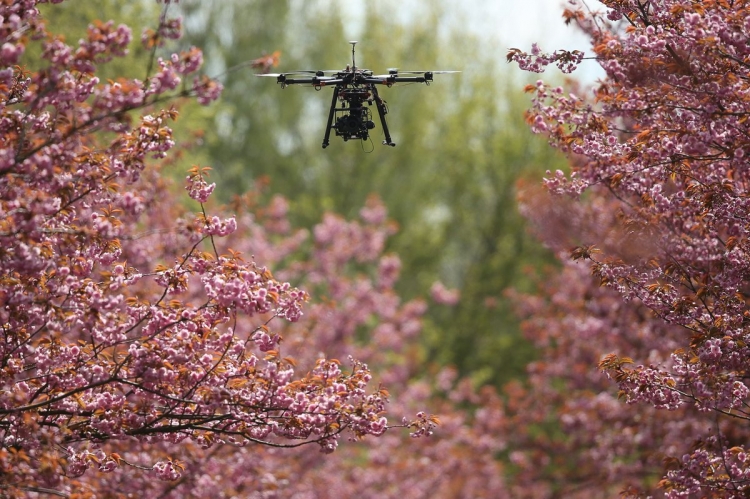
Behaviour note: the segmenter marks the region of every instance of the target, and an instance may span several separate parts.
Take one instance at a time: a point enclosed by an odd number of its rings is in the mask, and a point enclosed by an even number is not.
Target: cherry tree
[[[108,450],[133,463],[143,455],[166,452],[186,467],[178,479],[171,481],[148,480],[124,467],[107,473],[94,469],[78,479],[78,491],[119,491],[123,496],[184,497],[240,496],[245,497],[363,497],[367,498],[430,497],[507,497],[501,463],[493,457],[505,449],[507,429],[502,400],[492,388],[477,389],[451,369],[425,368],[420,347],[421,318],[431,304],[423,300],[403,301],[393,289],[399,277],[400,262],[397,256],[383,251],[397,227],[387,219],[384,205],[372,197],[354,221],[330,213],[309,230],[295,228],[287,218],[288,201],[280,196],[252,191],[233,201],[238,230],[224,238],[232,247],[266,262],[278,277],[299,283],[313,295],[299,321],[278,323],[274,331],[283,336],[285,353],[293,356],[299,371],[315,365],[319,358],[357,358],[372,368],[373,381],[392,388],[388,396],[390,414],[415,414],[425,430],[388,431],[376,439],[343,438],[335,453],[323,456],[311,445],[289,450],[271,446],[213,446],[206,449],[187,439],[179,447],[166,442],[121,441],[108,443]],[[437,419],[419,411],[425,406],[440,415],[440,430],[430,439],[414,438],[428,432]]]
[[[592,373],[557,372],[579,388],[566,400],[560,400],[559,422],[573,440],[589,451],[587,477],[622,485],[632,493],[652,494],[657,489],[667,497],[746,497],[750,465],[747,453],[749,341],[748,316],[748,196],[750,137],[750,9],[747,1],[604,0],[605,11],[596,11],[579,0],[571,0],[565,13],[568,22],[575,22],[591,37],[594,57],[607,74],[592,94],[576,88],[573,93],[540,81],[526,88],[534,97],[528,120],[533,131],[548,135],[551,144],[571,156],[571,173],[551,172],[545,182],[550,192],[570,195],[578,203],[551,201],[566,207],[557,229],[542,218],[550,209],[526,210],[550,246],[560,252],[566,244],[576,247],[567,257],[590,262],[590,271],[607,290],[594,290],[575,266],[565,264],[565,288],[551,289],[552,303],[537,303],[531,310],[541,316],[528,322],[529,332],[563,360],[565,355],[599,367],[617,386],[617,403],[598,379],[580,379]],[[535,46],[529,54],[513,48],[507,56],[526,70],[541,71],[552,62],[567,72],[586,59],[582,52],[558,51],[548,55]],[[548,364],[532,366],[548,377],[555,369]],[[560,324],[545,333],[534,324]],[[584,396],[584,390],[601,394],[596,397]],[[595,420],[612,422],[609,429]]]
[[[177,99],[193,98],[205,105],[218,98],[222,85],[199,73],[203,55],[196,47],[155,59],[153,74],[143,81],[128,78],[102,82],[95,74],[103,64],[126,53],[132,37],[129,27],[111,22],[91,24],[86,37],[73,47],[47,29],[34,0],[22,0],[0,4],[0,291],[2,338],[0,345],[0,467],[2,494],[96,495],[98,488],[87,481],[91,474],[112,474],[125,483],[129,469],[165,481],[176,481],[190,464],[184,447],[214,452],[224,446],[266,446],[279,449],[315,444],[324,452],[333,452],[343,434],[352,439],[382,435],[392,426],[410,426],[415,437],[431,433],[437,419],[420,412],[415,419],[389,424],[385,416],[388,392],[372,384],[369,367],[360,361],[313,356],[303,372],[282,349],[278,323],[299,321],[309,294],[272,275],[268,268],[228,245],[239,221],[225,210],[209,211],[207,203],[215,186],[207,181],[206,168],[193,168],[187,178],[187,193],[198,213],[194,214],[159,172],[159,164],[175,144],[169,123],[178,117]],[[166,40],[179,38],[180,21],[163,16],[157,29],[144,31],[140,41],[151,50],[163,49]],[[37,46],[41,57],[32,70],[21,66],[28,47]]]

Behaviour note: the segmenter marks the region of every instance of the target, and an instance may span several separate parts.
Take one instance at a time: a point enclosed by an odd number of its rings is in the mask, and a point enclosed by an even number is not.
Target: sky
[[[472,28],[493,38],[505,49],[515,47],[525,49],[536,41],[543,50],[552,50],[556,48],[579,49],[588,49],[587,40],[574,26],[565,26],[562,16],[564,0],[474,0],[470,2],[463,2],[456,0],[446,0],[446,3],[458,9],[467,10]],[[471,3],[471,8],[467,7]]]
[[[507,49],[513,47],[528,51],[534,42],[538,43],[542,50],[551,52],[559,48],[571,50],[576,49],[589,52],[588,39],[574,27],[565,25],[562,16],[565,0],[439,0],[455,22],[463,23],[467,29],[487,39],[488,45],[498,51],[498,57],[504,59]],[[352,22],[348,25],[347,37],[357,40],[361,29],[361,15],[364,11],[366,0],[347,0],[339,4]],[[393,13],[407,19],[411,16],[419,16],[418,5],[425,0],[398,0],[399,12]],[[594,81],[602,75],[600,68],[593,62],[584,62],[577,74],[579,79]],[[596,0],[586,0],[590,8],[601,8],[601,4]]]

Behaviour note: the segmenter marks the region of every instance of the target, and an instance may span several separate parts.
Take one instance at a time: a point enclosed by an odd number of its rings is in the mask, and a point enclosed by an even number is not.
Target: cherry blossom
[[[549,173],[545,183],[551,192],[577,199],[578,207],[559,196],[552,201],[568,212],[556,218],[569,233],[565,234],[529,210],[529,217],[550,232],[540,236],[563,257],[585,262],[601,285],[616,293],[609,312],[600,312],[605,295],[592,291],[582,275],[580,301],[562,306],[563,321],[571,324],[566,336],[585,335],[590,347],[569,338],[568,356],[597,345],[592,361],[616,384],[621,405],[616,409],[630,420],[629,438],[641,437],[642,447],[623,459],[633,464],[648,452],[666,457],[661,465],[652,461],[641,471],[616,460],[621,451],[612,451],[593,469],[592,478],[610,472],[629,493],[651,495],[655,486],[667,497],[745,497],[747,488],[744,450],[747,439],[748,367],[747,220],[749,80],[749,10],[746,2],[719,1],[712,2],[603,0],[605,10],[600,12],[577,0],[570,1],[564,17],[580,26],[591,38],[594,57],[607,75],[592,92],[576,87],[566,89],[540,81],[526,88],[534,100],[527,117],[533,131],[547,135],[551,144],[570,155],[572,171]],[[582,421],[568,428],[575,439],[594,428],[583,407],[571,401],[563,406],[564,424]],[[559,52],[550,56],[533,49],[530,55],[513,49],[508,58],[533,71],[562,60]],[[663,480],[650,483],[646,473],[658,473]],[[631,467],[634,476],[611,471]],[[535,336],[556,340],[533,327]],[[604,430],[603,441],[616,437],[611,431]],[[591,388],[606,393],[599,380]],[[550,366],[538,366],[549,377]],[[634,320],[622,325],[628,315]]]
[[[186,187],[198,213],[188,211],[158,171],[158,164],[176,144],[169,123],[178,117],[178,98],[193,98],[205,104],[218,97],[221,85],[205,76],[196,76],[191,91],[177,88],[182,78],[199,70],[203,58],[197,49],[159,59],[147,80],[100,81],[95,75],[100,64],[126,53],[132,36],[127,26],[94,22],[76,49],[46,30],[34,0],[0,5],[0,129],[0,324],[2,328],[0,347],[0,469],[3,476],[0,494],[12,496],[46,492],[64,496],[81,487],[92,494],[119,489],[85,481],[92,473],[125,477],[129,471],[146,473],[159,481],[179,481],[190,462],[174,458],[182,449],[259,446],[287,449],[312,444],[324,452],[334,451],[343,435],[354,440],[382,436],[389,428],[407,426],[424,435],[437,421],[426,414],[404,424],[389,424],[385,410],[389,399],[387,390],[371,384],[372,375],[366,363],[346,356],[343,361],[320,356],[298,372],[296,359],[284,353],[279,323],[300,321],[309,295],[229,245],[239,225],[237,216],[222,209],[212,212],[207,205],[214,187],[206,182],[206,170],[192,169]],[[165,38],[174,38],[178,24],[162,16],[160,27],[145,38],[154,51]],[[30,43],[40,45],[41,68],[30,73],[17,66]],[[375,238],[365,238],[374,256],[383,246]]]

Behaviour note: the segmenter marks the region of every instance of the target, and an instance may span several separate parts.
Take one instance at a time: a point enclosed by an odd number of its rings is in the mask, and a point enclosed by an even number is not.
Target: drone
[[[358,41],[350,41],[352,48],[352,63],[342,70],[293,71],[288,73],[258,74],[256,76],[276,78],[282,89],[289,85],[310,85],[318,90],[326,86],[334,87],[326,129],[322,145],[324,149],[329,146],[329,141],[332,130],[345,141],[354,140],[368,140],[370,132],[376,127],[372,117],[371,105],[375,104],[383,130],[385,138],[383,145],[394,146],[388,127],[386,119],[388,108],[385,101],[379,95],[377,87],[383,85],[390,87],[397,83],[424,83],[429,86],[435,74],[457,73],[459,71],[400,71],[394,68],[388,70],[388,74],[376,75],[371,70],[358,68],[355,62],[355,46]]]

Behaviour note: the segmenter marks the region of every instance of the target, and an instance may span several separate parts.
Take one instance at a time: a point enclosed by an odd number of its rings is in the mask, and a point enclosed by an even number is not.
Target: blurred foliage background
[[[204,49],[205,72],[220,79],[226,88],[220,101],[208,108],[186,103],[175,127],[179,138],[195,146],[183,150],[174,174],[180,178],[191,165],[211,165],[218,195],[224,201],[253,187],[258,179],[268,179],[270,194],[283,194],[289,201],[292,218],[298,226],[312,227],[326,210],[354,218],[371,193],[381,197],[400,229],[388,248],[402,259],[402,276],[398,288],[403,297],[427,296],[435,280],[461,291],[461,301],[455,306],[430,304],[423,337],[425,366],[454,364],[462,375],[471,375],[477,383],[500,384],[523,375],[524,366],[533,358],[533,349],[521,337],[515,315],[503,293],[508,288],[530,291],[534,283],[534,270],[551,263],[550,255],[530,237],[516,208],[516,185],[522,178],[538,184],[544,171],[564,168],[564,160],[529,131],[522,115],[529,103],[522,90],[526,82],[504,65],[504,52],[466,29],[458,15],[435,1],[421,0],[414,16],[393,16],[400,9],[397,1],[369,2],[362,16],[356,64],[380,72],[394,66],[404,70],[460,70],[460,74],[438,75],[429,87],[419,84],[394,86],[380,91],[389,108],[388,123],[396,148],[382,146],[382,129],[377,119],[371,144],[333,138],[325,151],[321,147],[331,90],[291,86],[282,91],[273,78],[257,78],[247,63],[265,53],[282,52],[277,72],[304,69],[341,69],[351,60],[345,18],[338,0],[183,0],[167,6],[169,15],[183,15],[185,37],[175,46],[165,47],[165,53],[195,45]],[[92,19],[114,19],[134,27],[131,57],[111,63],[110,74],[144,78],[150,55],[138,43],[141,27],[155,27],[164,7],[151,1],[80,0],[49,6],[48,16],[68,28],[70,42],[81,36]]]

